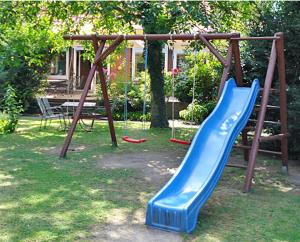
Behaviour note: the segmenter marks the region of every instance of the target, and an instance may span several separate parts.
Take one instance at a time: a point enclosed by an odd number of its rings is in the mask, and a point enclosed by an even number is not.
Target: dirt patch
[[[300,195],[300,168],[299,161],[289,161],[289,169],[288,176],[287,178],[288,182],[292,184],[293,188],[292,192],[295,194]]]
[[[61,151],[62,147],[63,146],[51,146],[49,147],[39,147],[35,149],[36,151],[51,155],[59,155]],[[87,149],[87,146],[83,145],[80,145],[76,146],[71,146],[68,148],[68,152],[81,152]]]
[[[168,232],[155,229],[147,227],[144,223],[145,219],[145,209],[141,209],[137,210],[132,214],[124,212],[120,209],[116,209],[111,215],[107,222],[107,224],[99,228],[95,228],[92,234],[94,234],[89,238],[93,241],[110,242],[133,242],[131,241],[140,242],[171,242],[179,242],[183,241],[181,235],[177,233]]]
[[[184,153],[168,152],[149,152],[146,151],[139,153],[119,154],[107,155],[102,158],[97,164],[98,167],[102,169],[125,168],[135,169],[142,173],[141,178],[150,183],[158,186],[163,184],[170,179],[171,175],[176,171],[176,169],[182,161]]]
[[[116,168],[133,169],[137,170],[139,178],[143,180],[142,184],[146,187],[149,183],[157,192],[170,178],[174,173],[179,165],[182,161],[184,153],[176,152],[154,152],[146,151],[138,153],[118,154],[108,154],[96,163],[99,169],[112,169]],[[180,234],[167,232],[151,228],[144,225],[145,221],[146,203],[145,206],[134,211],[130,211],[122,209],[114,209],[104,225],[96,226],[92,231],[92,236],[87,239],[94,241],[126,241],[134,241],[138,242],[141,241],[145,242],[150,241],[161,242],[170,241],[174,242],[179,241],[183,241],[183,237]],[[280,190],[296,193],[299,193],[300,175],[300,168],[297,163],[291,162],[289,175],[286,178],[282,177],[282,180],[288,180],[288,183],[277,181]],[[278,177],[278,167],[275,168],[258,164],[257,168],[262,173],[271,173],[267,176],[274,177],[276,173]],[[239,192],[239,190],[234,190],[234,192]],[[274,187],[274,181],[272,181]]]
[[[173,233],[151,228],[144,225],[145,221],[146,203],[145,207],[138,209],[133,212],[130,212],[123,209],[115,209],[109,217],[105,225],[95,227],[92,232],[91,240],[104,242],[119,241],[125,242],[129,241],[142,242],[152,241],[159,242],[168,242],[166,241],[178,242],[183,240],[181,235],[177,233]],[[101,169],[125,168],[136,169],[139,173],[140,178],[144,180],[145,187],[150,184],[159,190],[170,178],[174,173],[181,162],[184,155],[183,153],[165,152],[142,152],[138,153],[120,154],[107,155],[97,162],[97,166]]]

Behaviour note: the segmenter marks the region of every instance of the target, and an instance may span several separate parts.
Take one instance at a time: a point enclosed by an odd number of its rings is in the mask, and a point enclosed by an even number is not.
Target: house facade
[[[51,63],[50,74],[48,77],[48,81],[49,85],[54,87],[54,89],[64,91],[67,93],[71,93],[75,91],[79,91],[83,89],[89,72],[93,63],[83,58],[84,48],[80,44],[76,44],[60,55],[54,58]],[[127,69],[128,76],[130,76],[133,82],[139,72],[144,70],[144,60],[143,51],[145,42],[139,40],[130,42],[131,46],[126,49],[116,60],[114,64],[111,64],[106,67],[107,75],[112,81],[121,72],[120,68],[121,64],[124,60],[126,61],[128,70]],[[166,43],[162,51],[164,71],[170,71],[174,68],[180,67],[180,64],[184,57],[186,47],[189,43],[181,41],[176,41],[173,48],[170,48]],[[91,84],[91,91],[95,93],[96,87],[96,76]],[[143,30],[137,28],[135,33],[141,34]]]

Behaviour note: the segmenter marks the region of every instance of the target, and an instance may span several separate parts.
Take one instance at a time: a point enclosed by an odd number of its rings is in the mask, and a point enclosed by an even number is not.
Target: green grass
[[[75,133],[72,147],[85,149],[81,152],[69,152],[66,159],[59,159],[57,154],[65,136],[64,132],[59,131],[52,127],[39,132],[39,120],[24,118],[20,123],[17,133],[10,135],[0,135],[0,241],[72,241],[89,237],[94,226],[104,225],[110,213],[116,209],[122,209],[132,212],[145,207],[146,201],[158,190],[143,183],[138,172],[133,169],[102,169],[96,166],[97,161],[105,155],[115,153],[122,153],[145,151],[176,151],[185,152],[186,147],[181,146],[167,142],[170,135],[170,130],[147,130],[144,135],[149,141],[139,145],[133,145],[119,141],[119,148],[111,148],[107,124],[98,122],[93,132],[87,133],[80,130]],[[231,168],[227,168],[216,190],[209,201],[201,211],[196,231],[192,234],[183,236],[184,240],[201,241],[300,241],[300,195],[294,192],[292,186],[286,180],[285,176],[279,172],[280,168],[280,162],[263,156],[262,168],[257,174],[253,191],[247,195],[240,192],[244,176],[244,171]],[[129,132],[133,137],[141,137],[138,124],[131,124]],[[116,123],[116,131],[119,138],[123,133],[121,123]],[[183,138],[191,137],[188,133],[180,131]]]

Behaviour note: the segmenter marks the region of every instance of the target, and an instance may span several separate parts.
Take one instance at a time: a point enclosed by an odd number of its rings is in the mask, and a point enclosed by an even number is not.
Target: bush
[[[128,112],[137,112],[142,111],[143,107],[144,97],[144,76],[145,72],[139,72],[135,79],[136,83],[134,83],[130,80],[127,87],[128,97]],[[109,92],[112,99],[117,99],[115,111],[121,113],[124,109],[125,93],[125,89],[126,81],[124,73],[118,73],[118,75],[113,79],[109,85]],[[146,110],[149,111],[151,103],[150,92],[150,78],[147,73],[146,80]],[[102,95],[97,95],[100,96]]]
[[[196,56],[196,65],[194,64],[195,60],[194,54],[190,54],[186,56],[185,61],[182,65],[180,70],[176,76],[175,83],[175,95],[180,101],[187,102],[192,102],[192,91],[193,85],[194,73],[195,71],[195,99],[201,102],[207,102],[215,99],[217,95],[217,92],[220,80],[221,79],[222,67],[221,63],[211,54],[206,52],[200,51]]]
[[[0,96],[2,99],[5,93],[1,92],[7,85],[12,85],[14,88],[25,109],[29,106],[29,104],[36,94],[44,84],[46,84],[45,80],[50,69],[50,61],[54,56],[56,51],[53,44],[55,36],[50,30],[40,29],[36,28],[30,24],[25,24],[25,23],[20,26],[16,26],[2,30],[1,34],[3,38],[0,41]]]
[[[128,112],[127,116],[129,121],[143,121],[144,118],[144,121],[150,121],[151,119],[151,114],[150,112],[145,114],[145,116],[142,115],[144,114],[140,111],[135,111],[137,112]],[[124,113],[122,112],[114,112],[113,115],[113,119],[116,121],[123,121],[124,119]]]
[[[6,90],[6,92],[4,102],[3,112],[0,116],[0,133],[5,134],[12,133],[15,131],[20,115],[23,110],[21,103],[18,101],[17,96],[15,90],[12,86],[8,86]]]
[[[288,109],[288,113],[289,121],[288,119],[289,125],[289,132],[291,135],[289,139],[289,145],[290,153],[299,158],[300,156],[300,145],[299,147],[300,141],[300,135],[299,137],[300,131],[300,97],[299,86],[293,85],[295,86],[290,87],[288,92],[289,100]]]
[[[172,72],[165,72],[164,75],[164,86],[165,96],[168,97],[172,96]]]
[[[195,101],[194,106],[192,103],[188,105],[188,107],[180,112],[179,114],[180,118],[181,118],[185,121],[191,122],[192,121],[198,124],[199,124],[211,113],[214,108],[216,104],[216,102],[212,101],[200,106],[200,104],[196,102]]]
[[[4,134],[8,133],[9,125],[9,123],[7,115],[5,115],[2,113],[0,113],[0,134]]]

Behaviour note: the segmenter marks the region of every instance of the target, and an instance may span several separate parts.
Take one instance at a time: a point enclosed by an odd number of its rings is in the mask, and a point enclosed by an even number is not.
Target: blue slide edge
[[[225,84],[222,94],[214,110],[202,124],[198,130],[188,151],[182,163],[179,167],[174,175],[166,185],[148,202],[146,216],[146,225],[164,230],[190,233],[196,228],[197,218],[201,208],[209,198],[217,184],[225,167],[233,145],[236,138],[245,126],[251,114],[255,104],[256,98],[260,88],[259,82],[256,78],[252,83],[251,88],[247,88],[249,92],[246,108],[242,110],[242,117],[234,130],[229,135],[228,141],[222,154],[220,154],[220,161],[218,161],[217,166],[210,178],[205,181],[205,185],[203,189],[197,193],[196,197],[186,204],[183,204],[184,209],[178,209],[174,211],[174,208],[169,208],[165,206],[158,207],[158,209],[156,204],[156,210],[159,211],[160,223],[154,222],[153,213],[155,202],[159,200],[161,194],[171,189],[172,183],[175,183],[176,176],[181,173],[186,173],[187,178],[189,175],[185,171],[187,165],[190,160],[193,150],[198,149],[198,148],[195,144],[202,139],[200,130],[205,128],[205,126],[210,126],[210,118],[215,115],[223,115],[217,112],[226,103],[226,99],[235,97],[227,97],[226,93],[228,93],[234,88],[238,88],[234,79],[230,78]],[[171,220],[177,220],[173,225]],[[240,88],[246,89],[244,86]],[[170,219],[171,213],[173,217]],[[238,102],[240,100],[234,100]]]

